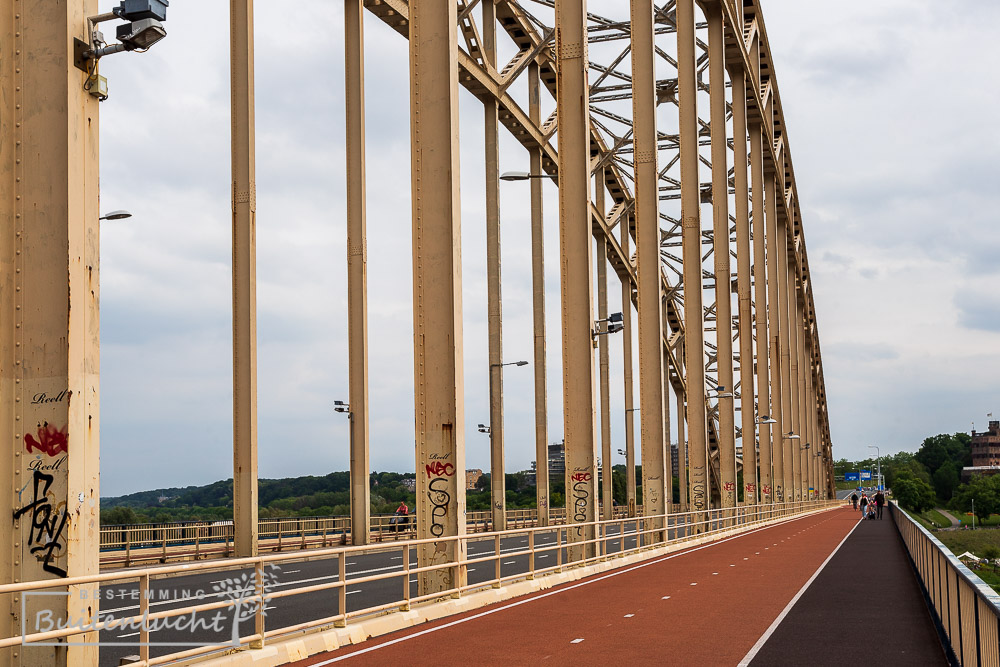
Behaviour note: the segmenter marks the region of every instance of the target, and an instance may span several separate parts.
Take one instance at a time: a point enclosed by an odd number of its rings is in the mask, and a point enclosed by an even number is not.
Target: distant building
[[[466,471],[466,490],[473,490],[475,489],[480,478],[482,477],[483,473],[481,469],[471,469]]]
[[[671,470],[673,476],[680,477],[679,470],[680,470],[679,459],[679,446],[676,442],[671,445]]]
[[[407,491],[412,492],[416,491],[416,478],[404,478],[401,483]]]
[[[565,448],[564,441],[556,443],[552,443],[548,445],[548,472],[550,482],[565,475]],[[536,478],[537,462],[532,460],[530,470],[525,471],[525,482],[532,486],[536,485]]]
[[[989,421],[988,431],[983,433],[972,432],[971,452],[972,456],[972,466],[963,468],[962,475],[964,481],[975,475],[991,475],[1000,473],[1000,421]]]

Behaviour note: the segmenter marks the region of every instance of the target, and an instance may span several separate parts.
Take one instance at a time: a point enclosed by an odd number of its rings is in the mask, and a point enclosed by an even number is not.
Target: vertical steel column
[[[780,358],[780,403],[782,417],[778,425],[782,434],[782,462],[784,498],[786,502],[796,501],[794,474],[794,452],[799,442],[789,437],[790,432],[795,434],[795,421],[791,399],[794,390],[791,380],[791,367],[790,344],[792,335],[789,315],[790,301],[794,295],[789,292],[788,222],[783,220],[777,220],[777,280],[778,312],[780,336],[777,337],[777,347]],[[778,188],[776,198],[781,195],[780,181],[775,184]],[[776,475],[778,467],[776,462]]]
[[[786,500],[784,470],[785,421],[782,409],[783,388],[781,384],[781,370],[779,341],[785,329],[781,328],[779,312],[783,303],[779,298],[779,293],[784,291],[784,280],[778,269],[784,249],[778,236],[777,209],[775,195],[775,183],[773,173],[767,173],[764,177],[764,190],[766,211],[767,281],[768,305],[767,303],[769,357],[770,365],[770,416],[776,421],[772,429],[773,490],[775,501],[781,504]]]
[[[423,0],[410,6],[410,67],[413,240],[414,338],[417,498],[417,538],[424,539],[465,535],[464,434],[460,202],[459,198],[457,4],[449,0]],[[464,567],[421,571],[418,586],[420,595],[453,589],[464,584]],[[418,564],[422,568],[465,558],[462,542],[425,543],[418,548]]]
[[[713,246],[715,281],[718,380],[725,393],[734,394],[733,398],[718,398],[719,426],[718,438],[721,503],[724,508],[735,507],[738,494],[736,489],[735,416],[730,253],[729,233],[727,141],[726,118],[727,107],[725,77],[725,47],[724,20],[721,5],[710,5],[705,9],[708,22],[709,58],[712,197],[713,223]]]
[[[666,353],[666,345],[663,346],[664,354],[662,365],[663,409],[664,472],[665,490],[665,513],[671,513],[674,501],[672,480],[675,472],[673,468],[670,421],[671,412],[670,405],[671,401],[669,390],[671,382],[670,377],[670,366],[669,357]],[[668,328],[665,323],[664,328]]]
[[[613,518],[612,482],[610,404],[610,367],[608,335],[600,335],[598,341],[600,412],[600,436],[602,464],[600,474],[602,485],[602,518],[607,521]],[[600,238],[597,242],[597,255],[598,319],[606,320],[608,316],[607,291],[608,270],[607,243]],[[603,177],[603,170],[598,170],[595,194],[595,205],[602,218],[605,214],[605,203]]]
[[[678,442],[678,467],[677,474],[679,481],[679,503],[681,512],[689,511],[688,456],[687,450],[686,421],[687,414],[683,392],[676,392]]]
[[[351,536],[353,545],[369,544],[370,502],[370,485],[367,329],[367,271],[365,141],[363,0],[345,0],[345,85],[347,201],[347,229],[350,419]]]
[[[33,0],[0,1],[0,181],[0,367],[0,431],[8,444],[0,448],[0,477],[7,490],[0,494],[0,583],[13,583],[98,574],[99,535],[99,188],[99,103],[82,88],[88,75],[72,66],[73,38],[86,39],[86,17],[97,13],[97,2],[56,3]],[[5,595],[7,606],[0,614],[2,637],[18,636],[22,622],[27,632],[38,632],[36,615],[48,609],[57,620],[97,617],[96,585],[69,586],[65,597]],[[0,649],[0,664],[42,666],[98,663],[94,646],[15,648]],[[97,642],[96,633],[75,637],[76,641]]]
[[[633,354],[632,350],[633,336],[632,302],[633,286],[630,278],[622,280],[623,344],[623,369],[625,420],[626,502],[629,517],[635,516],[636,497],[634,422],[634,397]],[[620,243],[624,257],[631,257],[629,228],[631,224],[630,218],[626,216],[620,224]]]
[[[753,270],[755,305],[757,411],[759,448],[758,457],[760,497],[762,503],[767,504],[775,501],[773,465],[772,425],[759,422],[764,415],[771,416],[771,395],[769,375],[768,292],[768,266],[766,262],[766,228],[763,164],[763,137],[761,124],[753,124],[750,128],[750,142],[753,216]]]
[[[809,440],[806,439],[805,425],[802,419],[802,389],[799,372],[799,346],[802,336],[799,320],[798,295],[794,270],[788,270],[788,334],[790,350],[789,355],[789,376],[791,380],[792,430],[799,436],[799,440],[792,440],[790,444],[793,454],[792,478],[795,484],[795,499],[801,501],[804,497],[802,490],[802,481],[805,477],[805,471],[802,466],[802,449]],[[790,269],[795,269],[795,263],[791,262]],[[793,248],[796,242],[792,240]]]
[[[757,469],[754,361],[753,326],[751,304],[751,239],[749,214],[747,122],[746,113],[746,74],[742,63],[736,63],[729,71],[732,84],[732,104],[734,135],[734,174],[736,234],[739,353],[744,496],[744,504],[757,504]]]
[[[637,252],[640,392],[640,420],[644,516],[665,515],[666,486],[671,482],[666,477],[663,401],[663,317],[658,198],[657,145],[655,107],[653,0],[631,0],[631,41],[636,237]],[[661,527],[662,522],[654,522],[649,528]]]
[[[543,214],[541,167],[542,152],[540,147],[529,149],[530,172],[533,177],[530,181],[533,309],[535,434],[536,448],[536,502],[539,526],[549,526],[549,483],[547,429],[546,347]],[[541,125],[540,108],[540,90],[539,67],[536,62],[528,66],[529,88],[529,112],[532,123],[537,127]]]
[[[487,255],[489,366],[491,485],[491,510],[493,530],[506,530],[505,463],[503,404],[501,264],[501,239],[499,206],[498,101],[493,97],[484,97],[485,178],[485,199]],[[496,66],[496,27],[495,6],[493,2],[484,2],[482,6],[482,51],[487,67]]]
[[[797,392],[796,413],[800,424],[801,438],[800,443],[810,445],[809,449],[802,449],[802,462],[800,466],[801,476],[800,486],[802,490],[802,498],[809,500],[809,465],[815,444],[812,439],[807,409],[808,400],[807,387],[807,368],[805,356],[805,332],[803,326],[803,314],[804,310],[800,298],[796,298],[795,302],[796,308],[795,321],[797,356],[798,363],[796,376],[797,382]],[[804,293],[799,282],[800,287],[797,291],[797,296],[801,298]]]
[[[556,0],[557,103],[559,183],[564,416],[567,520],[569,526],[569,559],[573,561],[595,556],[593,543],[582,546],[574,543],[593,539],[594,528],[572,525],[596,521],[595,477],[594,364],[592,349],[592,268],[590,202],[590,156],[587,28],[585,0]]]
[[[230,0],[231,35],[231,69],[233,236],[233,285],[234,453],[234,555],[241,557],[255,556],[258,551],[257,412],[256,355],[255,144],[253,0]]]
[[[706,408],[703,311],[699,171],[699,135],[696,97],[697,93],[694,0],[678,0],[676,5],[680,151],[683,266],[686,377],[690,499],[693,511],[709,510]]]

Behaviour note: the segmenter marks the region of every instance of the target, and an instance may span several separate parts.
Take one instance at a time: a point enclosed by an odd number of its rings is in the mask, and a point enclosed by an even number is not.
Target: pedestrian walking
[[[866,518],[866,512],[868,503],[869,505],[869,500],[866,493],[862,493],[859,503],[860,508],[862,515],[862,519]]]
[[[858,510],[858,496],[856,492],[853,492],[850,498],[853,508],[854,512]]]
[[[881,489],[875,494],[874,499],[877,510],[877,519],[882,520],[883,506],[885,503],[885,498],[883,493]]]

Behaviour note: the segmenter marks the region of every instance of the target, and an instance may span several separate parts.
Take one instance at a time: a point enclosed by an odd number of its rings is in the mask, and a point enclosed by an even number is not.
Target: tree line
[[[988,476],[973,475],[966,483],[962,482],[962,469],[972,465],[971,437],[968,433],[956,433],[952,435],[940,434],[926,438],[915,453],[905,452],[882,458],[881,465],[887,488],[891,489],[893,496],[904,508],[919,512],[936,507],[944,507],[963,513],[972,510],[973,500],[977,517],[983,521],[992,514],[1000,513],[1000,475]],[[860,461],[839,460],[835,462],[835,472],[839,475],[864,468],[873,470],[877,469],[877,460],[870,458]]]

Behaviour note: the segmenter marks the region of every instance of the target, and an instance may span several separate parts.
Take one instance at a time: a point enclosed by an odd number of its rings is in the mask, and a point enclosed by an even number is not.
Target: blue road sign
[[[859,481],[860,477],[858,472],[846,472],[844,476],[845,481]]]
[[[871,471],[869,470],[861,470],[860,473],[860,479],[863,480],[870,480],[871,478]]]

